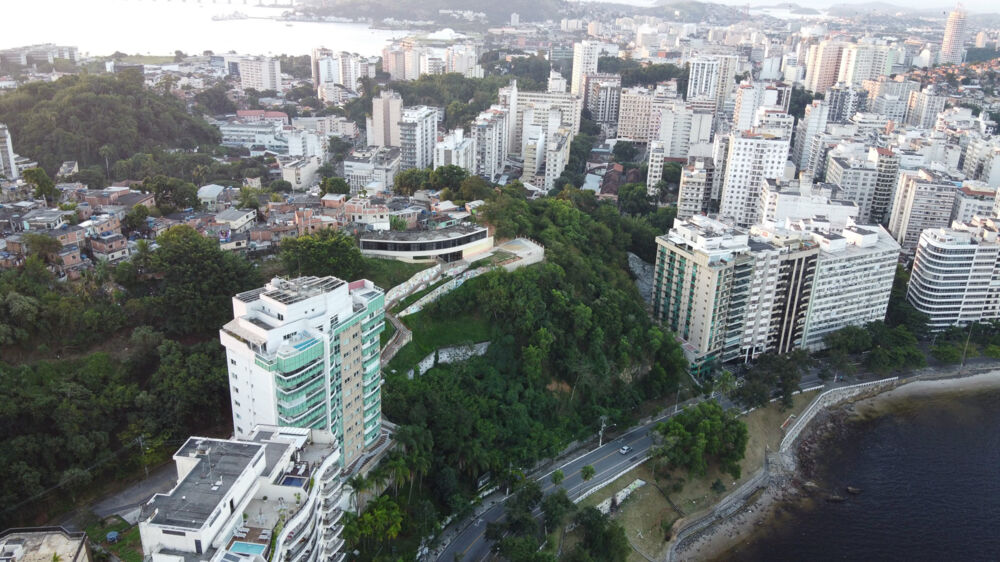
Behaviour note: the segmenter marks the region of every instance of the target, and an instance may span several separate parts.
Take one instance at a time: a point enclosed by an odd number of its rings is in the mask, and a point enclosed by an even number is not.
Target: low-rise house
[[[240,209],[230,208],[216,214],[214,218],[217,223],[225,226],[235,234],[247,231],[254,225],[257,217],[257,211],[254,209]]]
[[[91,252],[96,260],[114,263],[119,261],[128,257],[129,251],[127,241],[122,234],[106,233],[90,239]]]
[[[214,211],[218,210],[220,197],[224,191],[226,187],[215,184],[207,184],[198,189],[197,194],[199,201],[204,209],[210,211]]]

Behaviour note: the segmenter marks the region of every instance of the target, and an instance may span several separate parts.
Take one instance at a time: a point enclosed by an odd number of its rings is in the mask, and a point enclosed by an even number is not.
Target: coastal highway
[[[670,417],[672,413],[630,430],[590,452],[584,453],[559,466],[554,466],[547,472],[535,477],[546,496],[558,488],[551,483],[551,473],[558,469],[563,471],[564,479],[558,487],[565,488],[569,497],[575,500],[589,490],[615,478],[626,469],[644,459],[653,443],[648,433],[654,425]],[[466,528],[453,538],[436,559],[442,562],[451,562],[458,560],[469,562],[485,560],[490,556],[491,542],[485,538],[487,525],[502,518],[506,514],[502,499],[470,523]],[[590,481],[583,481],[580,471],[586,465],[592,465],[597,473]],[[624,455],[619,452],[620,447],[627,445],[633,449]],[[691,400],[692,405],[699,400]]]

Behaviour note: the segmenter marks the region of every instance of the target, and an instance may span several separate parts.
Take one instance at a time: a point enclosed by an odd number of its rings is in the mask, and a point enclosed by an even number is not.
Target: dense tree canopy
[[[0,121],[9,125],[19,153],[36,159],[45,170],[53,174],[64,160],[76,160],[83,166],[105,163],[105,158],[97,152],[103,146],[114,147],[112,160],[161,147],[192,149],[200,145],[218,143],[219,132],[203,121],[188,114],[182,102],[173,97],[144,88],[141,74],[124,73],[116,75],[82,75],[66,76],[54,82],[31,82],[0,98]]]
[[[734,478],[739,478],[741,473],[739,462],[744,458],[748,437],[746,424],[735,418],[734,414],[727,412],[715,401],[706,401],[688,409],[657,426],[657,431],[663,436],[663,445],[654,450],[654,456],[665,459],[671,468],[684,468],[693,474],[702,476],[706,474],[709,462],[718,462],[722,470],[728,473]]]
[[[331,275],[350,280],[357,278],[361,272],[364,265],[360,251],[353,238],[341,231],[325,229],[314,234],[284,239],[281,244],[281,259],[287,271],[296,276],[301,275],[325,276]]]

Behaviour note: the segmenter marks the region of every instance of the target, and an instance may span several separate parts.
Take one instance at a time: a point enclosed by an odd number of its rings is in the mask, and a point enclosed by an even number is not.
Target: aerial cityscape
[[[598,562],[873,559],[988,560],[1000,553],[1000,479],[1000,11],[990,2],[775,4],[673,0],[465,0],[9,0],[0,10],[0,435],[0,562]]]

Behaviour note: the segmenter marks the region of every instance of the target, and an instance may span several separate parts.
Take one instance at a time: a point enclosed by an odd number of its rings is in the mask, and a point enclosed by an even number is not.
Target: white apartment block
[[[789,151],[789,139],[785,137],[743,131],[729,134],[728,150],[723,178],[719,214],[722,219],[740,227],[748,227],[758,222],[758,199],[765,178],[783,178]]]
[[[546,92],[551,93],[565,93],[567,90],[567,80],[560,73],[555,70],[551,70],[548,80]]]
[[[341,450],[326,432],[301,428],[260,425],[254,428],[242,439],[189,438],[173,456],[177,471],[177,483],[169,492],[156,494],[141,508],[138,525],[144,558],[153,562],[177,562],[183,560],[199,560],[209,562],[248,562],[267,558],[295,562],[339,561],[344,559],[341,518],[349,500],[343,489]]]
[[[13,148],[12,138],[8,127],[4,124],[0,122],[0,178],[6,178],[11,180],[15,180],[19,178],[19,172],[18,168],[15,164],[16,158]]]
[[[866,80],[876,80],[891,73],[892,68],[896,61],[896,51],[889,46],[866,43],[845,45],[839,67],[838,82],[842,82],[850,85],[859,86]]]
[[[907,124],[917,128],[932,129],[935,125],[937,120],[938,114],[944,110],[947,97],[942,95],[935,95],[931,87],[929,87],[924,90],[911,92],[908,99],[905,120]]]
[[[655,188],[662,178],[663,174],[663,168],[666,152],[663,142],[653,141],[649,143],[648,151],[647,172],[647,182],[646,180],[647,193],[651,196],[656,195]]]
[[[280,60],[265,57],[240,58],[238,65],[242,90],[253,89],[260,91],[270,90],[280,91],[282,87]]]
[[[598,60],[603,47],[602,43],[591,41],[585,41],[574,43],[573,52],[573,60],[571,80],[570,93],[576,96],[583,96],[584,92],[584,75],[598,72]]]
[[[783,83],[771,83],[758,81],[751,84],[742,84],[737,88],[733,119],[733,130],[747,130],[753,127],[755,116],[759,108],[777,109],[784,112],[788,112],[791,95],[791,87]]]
[[[567,93],[527,92],[517,90],[516,81],[512,81],[510,86],[499,89],[499,106],[508,111],[508,154],[521,154],[525,125],[532,125],[532,119],[540,119],[534,124],[542,124],[547,118],[549,108],[554,108],[560,111],[562,125],[570,131],[571,139],[580,131],[580,120],[584,98]],[[529,120],[525,120],[526,111],[529,115]]]
[[[964,151],[962,171],[970,178],[980,180],[993,187],[1000,186],[1000,141],[993,137],[986,137],[975,135],[969,139]]]
[[[994,208],[998,188],[989,186],[982,182],[974,181],[965,181],[960,189],[955,192],[955,197],[950,218],[951,222],[971,223],[974,217],[995,217]]]
[[[391,190],[394,183],[394,178],[400,171],[401,153],[398,147],[383,147],[371,146],[366,149],[353,151],[344,161],[344,177],[352,189],[352,193],[356,193],[372,184],[380,190]]]
[[[947,227],[949,223],[956,193],[961,186],[961,181],[943,173],[923,168],[915,171],[900,170],[897,188],[889,222],[889,231],[901,246],[905,253],[911,255],[916,249],[920,235],[924,230]]]
[[[942,42],[942,47],[938,57],[939,64],[958,64],[962,62],[964,58],[964,39],[966,27],[966,14],[964,10],[959,7],[950,13],[946,23],[945,31]]]
[[[933,330],[943,330],[949,327],[1000,319],[1000,269],[996,266],[1000,260],[1000,245],[996,220],[977,217],[968,223],[956,222],[949,228],[928,229],[921,233],[907,292],[907,299],[918,310],[929,316],[928,326]]]
[[[650,129],[649,125],[653,102],[653,96],[650,90],[642,87],[622,88],[620,99],[618,122],[618,139],[637,142],[648,142],[650,138]]]
[[[900,247],[883,227],[876,225],[847,227],[838,234],[815,234],[814,239],[820,246],[803,335],[803,346],[811,350],[822,349],[825,345],[823,340],[826,335],[847,326],[862,326],[874,321],[884,320],[886,313],[900,251]]]
[[[713,190],[715,169],[711,158],[695,158],[692,163],[682,169],[680,181],[677,208],[677,217],[683,219],[687,218],[693,215],[704,214],[708,212],[710,208]]]
[[[689,61],[689,76],[686,95],[686,100],[699,99],[716,99],[720,79],[720,59],[709,57],[698,57]]]
[[[616,124],[619,117],[621,92],[622,88],[620,75],[610,74],[592,73],[584,76],[585,86],[585,106],[591,113],[591,119],[603,125]]]
[[[761,223],[783,223],[789,220],[813,219],[820,216],[833,232],[838,232],[850,225],[856,224],[859,213],[858,205],[851,200],[832,199],[832,191],[829,187],[813,184],[808,178],[786,182],[770,179],[765,180],[760,194],[758,215]]]
[[[257,425],[306,428],[328,433],[343,452],[342,466],[349,466],[377,441],[381,434],[380,359],[379,335],[383,328],[384,292],[367,280],[348,282],[329,276],[288,279],[275,278],[263,287],[242,293],[233,298],[234,319],[221,328],[220,337],[227,355],[235,437],[242,439],[249,437]]]
[[[421,169],[431,167],[434,161],[434,149],[436,141],[437,121],[438,109],[426,106],[405,107],[398,125],[401,151],[401,170],[416,168]]]
[[[879,174],[875,162],[868,159],[860,159],[840,157],[836,157],[831,153],[827,163],[825,180],[839,187],[839,197],[856,203],[859,209],[858,222],[862,224],[872,224],[872,210],[876,197],[876,189]]]
[[[357,138],[360,134],[357,124],[353,121],[349,120],[345,117],[332,115],[317,117],[298,117],[292,119],[292,127],[296,129],[300,129],[308,131],[312,131],[324,137],[334,136],[351,139]]]
[[[666,158],[686,158],[689,154],[691,147],[698,144],[709,144],[712,139],[714,115],[710,112],[698,110],[678,100],[667,104],[660,110],[655,105],[652,109],[653,114],[659,112],[659,129],[655,137],[663,145]]]
[[[791,156],[792,160],[800,171],[809,169],[809,162],[813,160],[813,139],[826,130],[829,113],[829,107],[824,101],[813,101],[805,110],[803,118],[799,120],[795,132],[795,138]]]
[[[434,168],[450,165],[458,166],[466,170],[472,175],[476,174],[476,148],[474,138],[466,137],[463,129],[459,128],[447,134],[441,141],[437,142],[434,148]]]
[[[509,144],[508,133],[509,111],[499,106],[493,106],[488,110],[480,113],[472,124],[470,133],[475,145],[476,155],[476,174],[491,181],[497,179],[504,169]]]
[[[399,93],[389,90],[382,90],[377,97],[373,98],[372,107],[372,116],[366,118],[367,142],[368,146],[393,146],[397,147],[401,146],[399,123],[402,119],[403,109],[403,101]]]

